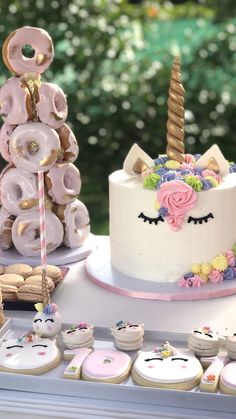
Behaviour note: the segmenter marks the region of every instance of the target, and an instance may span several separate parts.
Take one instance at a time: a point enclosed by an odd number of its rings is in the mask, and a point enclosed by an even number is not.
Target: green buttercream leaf
[[[185,182],[190,186],[197,192],[201,191],[201,190],[203,187],[203,185],[201,181],[195,176],[188,176],[185,178]]]
[[[149,189],[155,189],[160,179],[160,176],[154,173],[152,173],[144,178],[144,184],[143,182],[144,188]]]

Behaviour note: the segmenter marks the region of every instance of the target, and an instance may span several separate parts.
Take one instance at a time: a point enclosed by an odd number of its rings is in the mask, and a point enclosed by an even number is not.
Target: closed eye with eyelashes
[[[207,223],[209,219],[213,219],[214,217],[212,213],[209,213],[208,215],[201,217],[197,218],[199,217],[194,218],[196,217],[189,216],[188,220],[186,221],[189,223],[193,222],[195,225],[198,224],[203,224],[204,222]]]
[[[142,220],[145,222],[149,221],[147,222],[150,224],[154,223],[156,226],[158,223],[159,222],[164,222],[164,220],[162,216],[159,216],[154,218],[146,216],[142,211],[138,216],[138,218],[144,219]]]

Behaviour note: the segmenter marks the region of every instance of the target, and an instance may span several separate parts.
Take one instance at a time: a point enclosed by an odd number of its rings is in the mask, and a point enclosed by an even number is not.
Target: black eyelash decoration
[[[172,358],[171,361],[180,360],[184,361],[185,362],[189,361],[188,360],[187,358],[175,357],[176,358]]]
[[[207,223],[210,218],[213,219],[214,217],[212,213],[210,213],[207,215],[202,217],[196,218],[195,218],[191,216],[189,216],[188,221],[188,223],[194,222],[195,226],[197,224],[202,224],[203,222]]]
[[[34,323],[41,322],[42,322],[42,319],[38,318],[39,319],[35,319],[34,322]]]
[[[6,347],[6,349],[11,349],[16,347],[20,348],[24,348],[23,347],[22,345],[14,345]]]
[[[154,360],[163,361],[163,358],[159,358],[155,357],[153,358],[149,358],[145,359],[145,363],[146,362]]]
[[[197,330],[192,331],[195,333],[202,334],[202,332]]]
[[[138,215],[138,219],[139,218],[143,219],[144,222],[148,221],[149,223],[150,224],[155,223],[153,224],[157,225],[159,221],[162,222],[164,222],[164,220],[162,216],[159,216],[155,218],[151,218],[147,216],[142,212]]]
[[[54,319],[49,318],[45,320],[45,323],[49,321],[52,323],[54,323]]]
[[[36,347],[42,347],[46,348],[49,346],[47,345],[40,344],[36,344],[31,346],[33,347],[31,348]]]
[[[205,333],[205,336],[207,336],[211,338],[213,338],[213,336],[211,334],[207,333]]]

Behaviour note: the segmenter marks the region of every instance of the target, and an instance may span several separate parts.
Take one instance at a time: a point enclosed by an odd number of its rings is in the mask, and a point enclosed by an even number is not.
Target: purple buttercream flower
[[[199,167],[200,168],[196,167],[194,169],[194,174],[197,175],[201,175],[201,174],[203,170],[203,168]]]
[[[162,177],[162,176],[168,172],[170,170],[168,169],[163,167],[158,169],[154,172],[157,174]]]
[[[194,157],[196,161],[200,159],[199,158],[201,157],[201,154],[195,154]]]
[[[236,164],[235,163],[231,163],[229,166],[229,169],[230,173],[235,173],[236,171]]]
[[[223,279],[226,280],[231,280],[235,278],[235,272],[233,268],[232,267],[228,267],[228,268],[224,270],[223,275]]]
[[[174,172],[166,172],[168,173],[164,173],[162,176],[162,177],[161,181],[164,182],[173,180],[177,178],[176,173]]]
[[[186,176],[187,175],[192,174],[192,171],[188,169],[182,169],[180,173],[182,176]]]
[[[161,207],[159,210],[159,215],[163,217],[169,216],[168,215],[168,209],[164,207]]]
[[[165,164],[165,163],[168,159],[168,157],[166,156],[160,156],[154,160],[154,164],[157,165]]]
[[[186,279],[192,278],[194,276],[193,272],[189,272],[185,274],[184,277]]]
[[[204,190],[208,190],[212,188],[213,187],[212,183],[208,180],[202,177],[200,179],[202,183],[203,187],[201,188]]]

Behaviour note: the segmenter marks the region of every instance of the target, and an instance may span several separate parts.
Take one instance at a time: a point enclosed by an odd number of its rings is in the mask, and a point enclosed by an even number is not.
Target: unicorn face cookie
[[[38,312],[35,316],[33,322],[33,329],[35,333],[43,337],[47,337],[51,338],[54,337],[60,332],[62,323],[61,322],[60,314],[57,310],[57,308],[56,304],[48,304],[44,306],[40,303],[35,305],[35,306],[38,311]]]
[[[203,356],[213,356],[217,354],[221,346],[223,346],[225,340],[224,337],[218,335],[218,333],[216,330],[212,330],[209,326],[194,328],[188,336],[188,345],[189,349],[193,351],[196,355]]]
[[[40,337],[29,333],[16,339],[9,339],[3,342],[0,348],[0,370],[3,371],[37,375],[44,373],[56,367],[60,362],[60,352],[54,340]]]
[[[139,351],[138,356],[132,368],[132,377],[137,384],[143,386],[184,390],[189,390],[195,387],[200,381],[202,374],[202,368],[200,363],[191,352],[187,351],[180,352],[176,350],[167,342],[158,349],[148,352]]]

